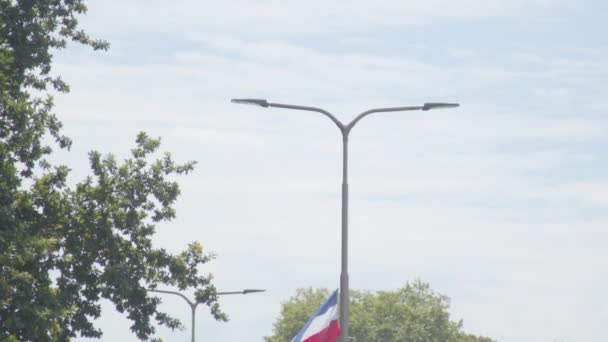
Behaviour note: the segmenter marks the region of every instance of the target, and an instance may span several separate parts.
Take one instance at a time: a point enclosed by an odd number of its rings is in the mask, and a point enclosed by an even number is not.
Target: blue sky
[[[195,174],[180,178],[183,194],[178,205],[178,219],[159,227],[156,244],[176,252],[195,239],[219,257],[204,270],[215,274],[218,289],[266,288],[266,294],[221,298],[231,322],[216,323],[202,309],[197,316],[199,341],[260,341],[269,334],[282,302],[303,286],[338,288],[339,280],[341,149],[338,131],[326,118],[307,113],[232,105],[229,100],[236,97],[262,97],[270,101],[323,107],[345,121],[368,108],[419,104],[436,101],[461,102],[457,110],[384,114],[366,118],[352,131],[350,182],[351,197],[350,270],[352,288],[389,291],[417,278],[429,282],[434,289],[451,297],[453,318],[464,320],[465,330],[505,341],[595,341],[608,339],[605,323],[608,318],[607,233],[608,183],[606,153],[608,122],[608,70],[607,3],[598,1],[536,0],[318,1],[127,1],[89,1],[89,13],[81,22],[90,33],[114,44],[106,54],[74,46],[57,54],[55,70],[73,86],[71,94],[56,97],[57,110],[75,144],[71,153],[59,153],[56,158],[72,166],[74,182],[87,174],[87,151],[95,149],[125,157],[139,130],[163,138],[164,146],[179,160],[199,160]],[[107,306],[98,324],[106,331],[102,341],[127,340],[129,321]],[[164,298],[164,309],[189,322],[188,307],[178,299]],[[188,340],[189,331],[175,332],[159,328],[159,335],[167,340]]]

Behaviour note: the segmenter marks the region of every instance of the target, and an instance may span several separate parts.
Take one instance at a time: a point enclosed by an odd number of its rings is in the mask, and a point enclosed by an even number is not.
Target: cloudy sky
[[[591,342],[608,340],[608,248],[608,162],[608,87],[608,4],[604,1],[536,0],[391,0],[225,1],[91,0],[83,25],[92,35],[109,40],[113,46],[106,54],[74,46],[56,55],[55,71],[72,85],[72,93],[56,97],[57,110],[75,144],[70,154],[58,153],[57,159],[72,166],[74,182],[88,173],[87,152],[93,149],[126,157],[139,130],[160,137],[177,160],[198,160],[196,172],[179,179],[183,187],[176,221],[159,226],[156,244],[177,253],[195,239],[219,257],[203,270],[214,273],[219,291],[264,287],[266,294],[222,297],[221,302],[232,321],[216,323],[202,307],[196,317],[199,341],[259,341],[270,333],[281,303],[302,286],[338,288],[340,268],[340,219],[341,141],[337,128],[319,114],[229,104],[234,97],[260,97],[275,102],[315,106],[327,109],[346,122],[368,108],[446,101],[462,103],[458,110],[380,114],[362,120],[351,135],[350,188],[351,192],[350,271],[352,289],[391,290],[418,278],[452,298],[451,316],[464,320],[465,330],[507,342]],[[129,334],[129,321],[107,305],[98,325],[106,331],[102,341],[136,341]],[[189,322],[189,309],[181,299],[165,296],[163,309]],[[159,328],[159,335],[169,341],[188,341],[190,331],[176,332]]]

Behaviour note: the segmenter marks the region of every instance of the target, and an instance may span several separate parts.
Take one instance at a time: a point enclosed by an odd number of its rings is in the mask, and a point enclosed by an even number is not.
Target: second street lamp
[[[179,296],[185,300],[189,305],[191,309],[191,341],[195,342],[195,317],[197,305],[201,303],[196,301],[192,301],[186,297],[186,296],[179,292],[174,291],[162,290],[147,289],[147,291],[152,292],[175,295]],[[265,290],[259,289],[244,289],[246,290],[239,291],[221,292],[217,292],[216,295],[234,295],[241,294],[243,295],[251,293],[265,292]]]
[[[246,104],[258,106],[266,108],[271,107],[298,110],[317,112],[324,115],[334,122],[341,132],[343,140],[343,172],[342,195],[342,208],[341,212],[342,216],[341,261],[340,292],[340,317],[341,341],[345,342],[349,341],[348,317],[349,315],[349,287],[348,264],[348,155],[348,141],[349,135],[353,127],[365,116],[375,113],[387,112],[410,111],[418,110],[425,111],[433,109],[453,108],[459,106],[459,104],[453,103],[426,103],[421,106],[391,107],[370,109],[358,115],[349,124],[344,124],[328,111],[313,107],[275,103],[271,103],[264,99],[234,99],[230,101],[239,104]]]

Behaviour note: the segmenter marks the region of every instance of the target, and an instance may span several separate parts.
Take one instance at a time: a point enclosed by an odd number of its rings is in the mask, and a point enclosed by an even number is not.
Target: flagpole
[[[342,222],[341,255],[340,297],[340,314],[339,321],[340,319],[341,338],[343,342],[347,342],[349,334],[348,326],[349,308],[349,286],[348,263],[348,201],[349,197],[348,188],[348,138],[350,129],[343,128],[341,131],[343,139],[343,171],[342,194]]]

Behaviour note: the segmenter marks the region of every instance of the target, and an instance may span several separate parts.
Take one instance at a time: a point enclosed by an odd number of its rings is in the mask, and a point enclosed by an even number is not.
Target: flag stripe
[[[329,326],[325,329],[316,334],[309,337],[302,342],[320,342],[335,341],[340,335],[340,331],[337,319],[330,322]]]
[[[314,317],[312,321],[311,321],[306,329],[306,332],[302,336],[302,341],[307,341],[307,338],[322,331],[326,329],[331,322],[337,320],[338,314],[337,305],[335,305],[326,310],[322,315]]]
[[[306,342],[310,341],[327,342],[332,342],[336,340],[334,335],[339,336],[340,332],[337,321],[338,311],[337,295],[338,291],[336,290],[320,308],[316,311],[299,332],[292,340],[292,342]]]

